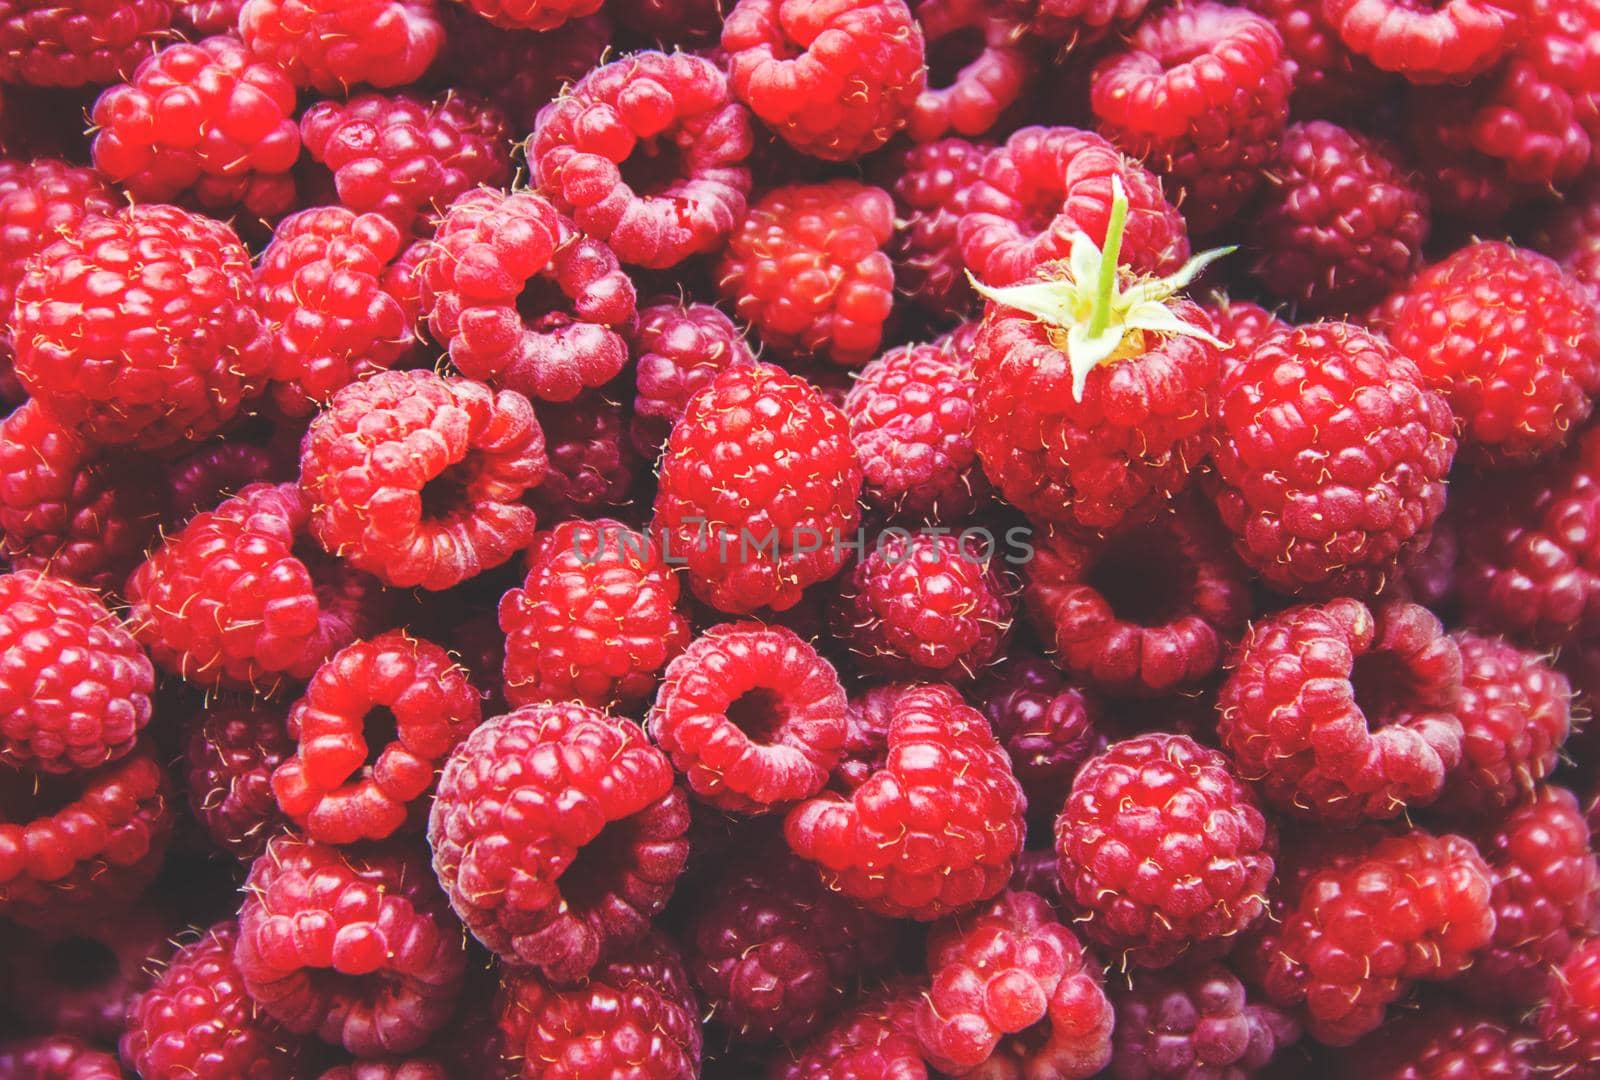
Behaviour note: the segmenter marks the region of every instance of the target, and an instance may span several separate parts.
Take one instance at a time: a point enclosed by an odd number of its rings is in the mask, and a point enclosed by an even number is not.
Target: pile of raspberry
[[[0,2],[0,1080],[1471,1080],[1600,1080],[1600,598],[1600,0],[37,0]]]

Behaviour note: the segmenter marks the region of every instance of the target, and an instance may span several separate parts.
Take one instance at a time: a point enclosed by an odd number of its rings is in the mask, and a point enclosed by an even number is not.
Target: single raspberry
[[[173,12],[172,26],[192,42],[212,35],[237,33],[238,15],[246,0],[178,0]]]
[[[927,44],[928,64],[927,82],[912,107],[905,131],[916,143],[927,143],[949,134],[976,136],[991,130],[1022,97],[1037,70],[1037,61],[1025,43],[1019,19],[994,0],[919,0],[914,12]]]
[[[1259,188],[1288,118],[1293,64],[1274,25],[1267,19],[1248,11],[1204,1],[1168,10],[1137,25],[1125,47],[1100,62],[1093,79],[1092,102],[1098,130],[1124,151],[1141,160],[1163,177],[1194,233],[1213,233],[1234,219]]]
[[[679,584],[654,538],[611,519],[566,522],[540,537],[530,550],[528,575],[522,587],[509,590],[499,601],[499,627],[506,634],[504,672],[506,698],[514,707],[544,701],[579,701],[592,706],[630,711],[646,702],[654,691],[661,669],[686,646],[690,635],[688,620],[678,611]]]
[[[1378,103],[1391,91],[1395,77],[1373,67],[1369,61],[1349,51],[1324,15],[1319,0],[1247,0],[1247,7],[1271,19],[1283,40],[1285,55],[1295,64],[1291,112],[1299,118],[1356,116]]]
[[[629,357],[625,338],[636,316],[636,293],[607,245],[585,236],[538,193],[476,190],[459,197],[449,208],[421,265],[424,302],[433,336],[449,349],[451,359],[464,374],[518,388],[530,397],[569,402],[584,388],[604,385],[620,371]]]
[[[846,734],[846,695],[836,672],[808,643],[786,628],[749,622],[720,624],[706,631],[668,665],[647,725],[653,739],[668,754],[697,797],[723,810],[741,813],[766,813],[818,793],[840,757]]]
[[[407,93],[387,95],[368,92],[345,101],[321,101],[305,111],[299,126],[308,154],[331,171],[340,203],[360,214],[375,213],[384,216],[403,234],[429,235],[436,216],[461,195],[478,185],[501,186],[510,178],[510,132],[507,118],[496,108],[468,94],[450,93],[432,100]]]
[[[934,142],[906,147],[883,158],[877,180],[895,199],[895,230],[889,244],[897,294],[932,314],[957,316],[974,308],[976,297],[967,281],[957,232],[966,203],[966,191],[980,178],[989,148],[958,138],[947,138]]]
[[[1265,166],[1266,190],[1252,229],[1250,272],[1266,291],[1309,312],[1357,312],[1384,298],[1414,272],[1429,231],[1428,201],[1418,182],[1399,164],[1393,148],[1369,137],[1321,120],[1290,125],[1274,158]]]
[[[478,940],[506,961],[537,967],[554,980],[574,980],[590,972],[606,949],[638,942],[670,897],[687,858],[688,808],[665,755],[648,743],[638,725],[579,704],[530,704],[480,726],[452,754],[441,777],[428,824],[435,870],[456,912]]]
[[[1300,1027],[1290,1015],[1272,1005],[1250,1001],[1245,988],[1233,972],[1217,963],[1163,971],[1135,973],[1125,987],[1112,986],[1117,1019],[1111,1073],[1118,1080],[1199,1080],[1209,1077],[1242,1079],[1268,1067],[1279,1049],[1298,1040]]]
[[[554,30],[541,32],[501,28],[487,21],[466,5],[451,3],[442,9],[447,37],[434,74],[446,85],[475,94],[493,103],[507,119],[511,131],[521,134],[532,130],[538,111],[599,63],[612,43],[612,22],[603,13],[569,20]]]
[[[673,431],[658,467],[660,483],[654,509],[654,529],[660,532],[667,559],[685,562],[691,587],[699,598],[724,612],[745,613],[765,605],[779,611],[794,606],[805,587],[835,575],[844,562],[843,537],[854,535],[860,520],[861,470],[848,437],[848,420],[809,384],[767,363],[729,368],[695,394]]]
[[[728,54],[732,90],[764,123],[798,151],[833,162],[854,159],[881,146],[906,124],[926,84],[924,35],[904,0],[846,0],[820,5],[801,0],[738,0],[727,16],[721,32],[721,48]]]
[[[1223,378],[1220,391],[1221,436],[1214,457],[1213,497],[1244,561],[1278,591],[1318,595],[1375,592],[1386,582],[1406,545],[1424,536],[1443,507],[1445,478],[1454,456],[1453,419],[1444,397],[1426,388],[1417,366],[1373,334],[1349,323],[1321,322],[1274,333]]]
[[[1014,773],[1026,795],[1030,824],[1052,825],[1069,792],[1080,764],[1106,748],[1105,724],[1100,703],[1066,682],[1056,667],[1041,657],[1015,656],[973,687],[969,695],[989,720],[995,734],[1011,760]],[[1055,876],[1055,856],[1050,853],[1048,874]]]
[[[776,1056],[769,1069],[770,1080],[928,1080],[928,1071],[913,1028],[919,994],[907,980],[864,993],[822,1032],[789,1053]]]
[[[821,184],[791,184],[771,191],[756,203],[732,235],[717,270],[719,290],[768,347],[785,355],[819,356],[846,366],[863,364],[878,351],[893,304],[894,270],[885,250],[894,230],[894,201],[884,190],[847,180],[836,180]]]
[[[504,1059],[510,1075],[525,1080],[590,1080],[596,1076],[627,1077],[642,1080],[685,1080],[699,1075],[702,1046],[699,1006],[679,958],[662,938],[652,936],[611,956],[583,982],[568,989],[551,984],[530,968],[510,968],[505,973],[498,1002],[500,1029],[505,1042]]]
[[[311,842],[291,834],[275,837],[251,867],[239,916],[239,934],[234,957],[249,994],[261,1011],[294,1033],[314,1035],[359,1056],[404,1053],[418,1048],[447,1021],[455,1006],[466,962],[457,927],[424,856],[410,848],[390,845],[353,852]]]
[[[1169,273],[1178,270],[1190,253],[1183,215],[1164,198],[1160,182],[1151,172],[1122,156],[1109,142],[1097,135],[1070,127],[1025,127],[985,157],[981,179],[967,188],[957,237],[965,264],[982,282],[995,287],[1027,279],[1040,265],[1068,258],[1074,237],[1082,234],[1104,247],[1113,213],[1116,179],[1130,201],[1119,258],[1137,273]]]
[[[1548,984],[1549,995],[1538,1011],[1536,1021],[1543,1053],[1557,1076],[1588,1077],[1595,1062],[1600,1060],[1600,937],[1591,937],[1573,950],[1564,963],[1553,972]]]
[[[1223,376],[1245,361],[1254,349],[1274,331],[1291,328],[1291,324],[1285,321],[1276,314],[1257,304],[1231,298],[1223,293],[1216,293],[1210,301],[1201,305],[1215,328],[1218,338],[1225,343],[1221,352]]]
[[[40,403],[92,441],[155,448],[204,437],[220,430],[261,386],[269,358],[265,323],[255,308],[248,253],[227,225],[166,205],[132,206],[112,216],[92,218],[41,252],[18,287],[12,323],[18,377]]]
[[[142,1076],[182,1076],[196,1080],[289,1080],[296,1075],[292,1053],[284,1051],[286,1033],[258,1008],[247,992],[233,953],[240,934],[237,922],[233,918],[210,927],[199,939],[182,946],[166,963],[153,985],[130,1004],[127,1028],[120,1045],[122,1059]]]
[[[1460,542],[1457,533],[1456,519],[1460,514],[1452,513],[1448,504],[1445,513],[1438,519],[1425,543],[1413,547],[1403,556],[1400,568],[1402,576],[1391,584],[1392,594],[1395,598],[1411,600],[1436,611],[1454,611],[1457,569]]]
[[[324,95],[342,95],[362,83],[382,87],[408,84],[423,74],[438,54],[444,35],[433,0],[246,0],[239,17],[239,34],[252,53],[284,70],[298,87],[308,87]]]
[[[648,474],[648,467],[634,451],[629,436],[629,419],[622,404],[612,399],[606,390],[586,391],[568,403],[537,402],[534,411],[544,431],[549,467],[543,481],[525,497],[541,522],[552,525],[563,520],[599,516],[629,505],[641,474]]]
[[[636,388],[630,432],[634,447],[646,458],[654,461],[694,393],[728,367],[750,364],[755,357],[740,328],[722,311],[708,304],[661,299],[640,308],[638,326],[631,339]]]
[[[1485,0],[1321,0],[1322,14],[1347,47],[1383,70],[1398,72],[1414,83],[1462,82],[1491,68],[1510,48],[1522,29],[1520,8]]]
[[[1428,163],[1420,178],[1429,196],[1435,219],[1449,222],[1460,228],[1476,229],[1502,221],[1508,215],[1514,203],[1532,195],[1510,181],[1502,164],[1477,151],[1472,144],[1471,118],[1480,102],[1474,88],[1431,87],[1411,89],[1403,99],[1402,127],[1412,159]]]
[[[293,480],[297,472],[298,443],[301,432],[294,433],[294,456],[281,453],[282,446],[261,445],[251,441],[224,439],[210,441],[171,461],[167,466],[160,521],[166,536],[173,536],[198,513],[217,508],[223,501],[252,484]]]
[[[451,1074],[444,1065],[430,1057],[410,1057],[403,1059],[378,1060],[366,1059],[328,1069],[320,1074],[316,1080],[449,1080]]]
[[[169,31],[172,15],[171,0],[76,0],[68,5],[52,0],[0,0],[0,81],[50,87],[73,87],[112,83],[126,77]]]
[[[1600,188],[1594,188],[1570,198],[1541,224],[1535,235],[1535,245],[1539,250],[1553,258],[1573,277],[1592,288],[1600,287]],[[5,175],[0,165],[0,176]]]
[[[593,14],[602,7],[602,0],[461,0],[483,18],[502,28],[541,31],[552,30],[573,19],[580,19]]]
[[[881,914],[929,921],[994,896],[1005,886],[1022,846],[1024,799],[1007,758],[982,715],[963,703],[954,689],[938,684],[897,688],[884,737],[883,764],[846,797],[830,791],[801,803],[787,814],[784,834],[794,853],[816,864],[826,886]]]
[[[123,1080],[124,1075],[116,1056],[96,1048],[81,1040],[66,1035],[35,1035],[0,1043],[0,1075],[12,1080]]]
[[[743,163],[753,147],[747,110],[731,99],[726,77],[714,62],[692,54],[644,51],[595,68],[539,112],[527,151],[538,187],[588,235],[607,242],[623,262],[654,269],[674,266],[688,257],[718,250],[745,214],[750,185],[749,167]]]
[[[295,754],[296,745],[287,730],[283,708],[255,701],[238,704],[211,702],[203,709],[188,732],[184,756],[185,782],[191,812],[215,844],[247,862],[260,855],[269,839],[285,827],[286,821],[271,790],[272,771]]]
[[[1537,1056],[1530,1037],[1493,1014],[1472,1012],[1441,998],[1425,1003],[1419,1010],[1401,1015],[1336,1056],[1341,1075],[1366,1077],[1372,1080],[1527,1080],[1532,1075],[1531,1066]]]

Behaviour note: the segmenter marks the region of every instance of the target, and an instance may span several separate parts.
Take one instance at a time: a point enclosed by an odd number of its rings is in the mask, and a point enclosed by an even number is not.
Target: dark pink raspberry
[[[188,732],[184,757],[184,776],[190,811],[215,844],[247,862],[260,854],[272,836],[286,828],[286,820],[278,806],[271,785],[272,771],[295,754],[296,744],[287,731],[284,708],[263,702],[239,703],[216,701],[207,703]]]
[[[506,116],[511,131],[519,135],[532,130],[538,111],[599,63],[612,41],[612,21],[603,13],[572,19],[553,30],[543,32],[500,28],[482,18],[465,4],[446,4],[441,12],[447,33],[436,74],[449,86],[463,89],[493,103]]]
[[[1136,972],[1124,988],[1112,983],[1117,1022],[1110,1073],[1119,1080],[1201,1080],[1212,1077],[1243,1078],[1266,1068],[1279,1049],[1298,1040],[1300,1028],[1291,1016],[1269,1004],[1250,1001],[1245,988],[1233,972],[1217,963],[1157,972]]]
[[[463,0],[474,12],[500,27],[541,31],[552,30],[571,20],[591,15],[601,7],[602,0]]]
[[[998,740],[1010,758],[1016,776],[1026,794],[1030,824],[1053,824],[1065,801],[1080,765],[1106,748],[1106,726],[1101,703],[1067,683],[1055,666],[1041,657],[1014,656],[971,689],[968,695],[988,718]],[[1048,873],[1055,874],[1053,853]]]
[[[54,0],[3,0],[0,4],[0,81],[38,86],[71,87],[108,84],[126,77],[169,31],[172,15],[171,0],[77,0],[67,5]]]
[[[878,181],[895,199],[895,231],[889,247],[897,293],[934,315],[959,315],[975,307],[976,297],[967,280],[957,232],[969,189],[980,177],[990,148],[958,138],[947,138],[934,142],[911,146],[890,155],[883,162]]]
[[[591,517],[617,511],[630,503],[638,480],[649,470],[636,454],[629,438],[629,419],[622,404],[605,389],[586,391],[570,402],[537,402],[534,409],[545,435],[549,467],[542,482],[527,495],[526,502],[535,509],[541,522],[550,526],[566,519]]]
[[[281,67],[299,87],[309,87],[324,95],[343,95],[356,85],[397,86],[415,81],[431,65],[443,42],[444,30],[438,19],[436,0],[246,0],[239,17],[239,35],[254,54]]]
[[[36,1035],[0,1043],[0,1075],[12,1080],[123,1080],[124,1074],[116,1055],[102,1051],[79,1039],[65,1035]]]
[[[1401,1014],[1335,1057],[1335,1064],[1347,1075],[1380,1080],[1521,1080],[1530,1077],[1540,1054],[1530,1031],[1509,1024],[1490,1012],[1479,1013],[1465,1009],[1443,996],[1424,1000],[1418,1010]]]
[[[316,1080],[449,1080],[451,1075],[444,1065],[430,1057],[409,1057],[402,1059],[377,1060],[366,1059],[328,1069],[320,1074]]]
[[[1541,1053],[1557,1076],[1585,1076],[1588,1070],[1600,1057],[1600,937],[1592,937],[1573,950],[1564,963],[1553,972],[1548,984],[1549,995],[1536,1014],[1536,1027],[1541,1040]]]
[[[950,134],[971,137],[986,133],[1000,121],[1005,111],[1021,99],[1037,70],[1037,58],[1027,46],[1018,19],[995,0],[919,0],[914,12],[927,44],[928,66],[927,85],[917,97],[907,123],[906,133],[916,143],[926,143]]]
[[[1282,38],[1286,56],[1295,64],[1291,109],[1296,118],[1355,116],[1380,102],[1397,78],[1373,67],[1369,61],[1349,51],[1323,14],[1321,0],[1247,0],[1247,7],[1271,19]]]
[[[205,443],[168,463],[165,480],[166,487],[160,521],[168,536],[174,535],[197,514],[218,508],[223,501],[255,483],[273,483],[295,479],[298,471],[298,443],[303,432],[295,423],[279,434],[289,434],[291,439],[272,438],[265,444],[239,439],[219,439]]]
[[[922,1050],[914,1034],[914,1018],[921,991],[908,977],[865,991],[841,1014],[814,1038],[774,1057],[769,1073],[772,1080],[929,1080]]]
[[[635,367],[636,396],[633,401],[630,435],[635,448],[649,460],[657,457],[673,426],[686,410],[690,398],[725,368],[753,362],[753,353],[740,328],[722,311],[708,304],[659,299],[641,308],[631,343]]]
[[[1093,44],[1113,31],[1135,24],[1149,5],[1150,0],[1006,0],[1007,5],[1022,20],[1025,30],[1049,43],[1060,45],[1068,52],[1078,47]]]

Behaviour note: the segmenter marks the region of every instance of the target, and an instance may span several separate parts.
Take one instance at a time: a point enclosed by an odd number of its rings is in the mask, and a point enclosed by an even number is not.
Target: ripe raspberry
[[[891,924],[822,887],[813,869],[793,856],[783,855],[775,862],[765,855],[735,867],[709,888],[706,902],[695,910],[686,938],[689,972],[703,997],[709,1017],[722,1025],[737,1041],[758,1041],[775,1036],[789,1043],[813,1033],[848,1001],[848,989],[861,976],[887,964],[896,937]]]
[[[764,123],[798,151],[829,161],[852,160],[882,146],[906,124],[926,84],[924,35],[904,0],[845,0],[820,6],[803,0],[739,0],[728,14],[721,33],[721,48],[728,54],[732,90]]]
[[[485,20],[465,4],[445,4],[441,12],[446,28],[446,40],[434,73],[445,85],[475,94],[493,103],[509,121],[509,130],[521,134],[532,130],[538,112],[566,87],[598,65],[612,41],[612,23],[604,14],[571,19],[552,31],[539,32],[501,28]]]
[[[592,971],[605,949],[638,942],[670,897],[687,858],[688,808],[665,755],[647,743],[639,726],[577,703],[528,705],[481,725],[452,754],[440,779],[429,822],[434,867],[454,909],[479,941],[506,961],[535,966],[552,979],[571,981]]]
[[[949,134],[976,136],[991,130],[1021,97],[1037,71],[1037,60],[1025,44],[1019,19],[992,0],[920,0],[914,14],[927,42],[928,65],[927,84],[917,97],[907,120],[907,135],[917,143],[927,143]]]
[[[1073,1065],[1041,1074],[1068,1080],[1095,1075],[1110,1062],[1113,1014],[1094,962],[1072,931],[1059,922],[1046,900],[1034,893],[1007,891],[978,909],[940,923],[930,932],[927,954],[931,986],[916,1008],[915,1031],[929,1062],[944,1071],[965,1077],[990,1059],[1002,1037],[1041,1025],[1048,1029],[1051,1057],[1071,1059]]]
[[[483,18],[498,26],[510,29],[545,31],[554,29],[569,21],[591,15],[600,9],[603,0],[462,0],[465,4]]]
[[[284,70],[298,87],[308,87],[324,95],[343,96],[353,87],[363,83],[381,87],[411,84],[429,68],[440,48],[444,35],[433,0],[246,0],[239,17],[239,35],[252,53]]]
[[[228,1080],[245,1076],[253,1080],[291,1080],[295,1073],[292,1055],[283,1049],[287,1035],[270,1017],[260,1013],[247,992],[233,953],[240,934],[237,922],[231,919],[212,926],[197,940],[177,949],[151,987],[130,1003],[128,1027],[119,1044],[123,1060],[142,1076],[181,1076],[195,1080]]]
[[[184,756],[185,782],[191,812],[215,844],[247,862],[260,855],[268,840],[286,825],[271,788],[272,771],[295,754],[295,740],[288,735],[283,708],[253,701],[239,704],[208,702],[189,731]]]
[[[817,184],[793,184],[775,189],[758,201],[731,237],[717,270],[719,289],[741,319],[755,329],[766,346],[786,356],[819,356],[845,366],[863,364],[878,351],[893,304],[894,272],[889,256],[883,251],[894,231],[894,201],[884,190],[846,180]]]
[[[304,429],[294,422],[274,429],[264,444],[241,438],[212,440],[167,463],[160,523],[168,536],[173,535],[198,513],[217,508],[221,502],[254,483],[279,482],[293,479],[297,473],[298,445]]]
[[[504,1060],[512,1075],[525,1080],[588,1080],[600,1076],[636,1078],[640,1080],[679,1080],[700,1075],[702,1037],[698,1005],[680,960],[662,938],[652,936],[611,956],[583,982],[569,989],[550,984],[531,968],[510,968],[505,972],[498,1002],[499,1024],[505,1043]]]
[[[969,187],[957,235],[964,262],[973,274],[991,287],[1024,280],[1043,264],[1068,258],[1074,236],[1082,234],[1104,247],[1114,202],[1114,179],[1119,181],[1130,203],[1120,258],[1134,272],[1168,274],[1178,269],[1190,253],[1183,215],[1164,198],[1159,179],[1122,155],[1099,135],[1066,127],[1026,127],[1014,132],[1003,146],[991,151],[984,161],[982,178]]]
[[[1100,704],[1082,691],[1067,684],[1056,667],[1041,657],[1013,657],[974,687],[968,695],[988,718],[995,734],[1011,760],[1013,770],[1026,795],[1030,824],[1051,826],[1066,799],[1077,770],[1084,761],[1105,749],[1106,741]],[[1054,853],[1049,854],[1049,876],[1055,876]]]
[[[730,367],[694,395],[674,430],[658,466],[660,483],[654,509],[654,529],[660,531],[667,558],[686,562],[690,585],[698,598],[722,611],[744,614],[764,605],[780,611],[795,605],[806,587],[834,575],[844,563],[843,538],[853,535],[860,521],[861,470],[848,438],[848,420],[809,384],[769,364]]]
[[[1383,70],[1398,72],[1414,83],[1462,82],[1489,69],[1506,53],[1522,29],[1519,8],[1486,0],[1444,0],[1440,2],[1416,3],[1411,0],[1322,0],[1322,15],[1334,28],[1345,45]]]
[[[1300,118],[1356,116],[1380,102],[1391,91],[1395,76],[1377,70],[1365,59],[1348,50],[1324,15],[1320,2],[1303,0],[1247,0],[1247,7],[1271,19],[1283,40],[1285,54],[1294,64],[1294,83],[1291,98],[1291,114]]]
[[[1452,87],[1431,87],[1424,90],[1412,89],[1403,100],[1403,130],[1413,159],[1427,162],[1427,170],[1421,174],[1436,218],[1474,229],[1502,221],[1510,211],[1513,203],[1532,194],[1512,184],[1501,164],[1473,149],[1470,119],[1479,103],[1474,90]]]
[[[807,800],[788,812],[784,834],[794,853],[817,865],[824,884],[872,911],[895,917],[930,921],[996,895],[1006,884],[1022,846],[1024,799],[1008,760],[982,715],[963,703],[955,689],[940,685],[898,687],[884,734],[883,764],[846,797],[831,791]]]
[[[269,359],[265,324],[255,308],[248,253],[229,226],[170,206],[144,205],[84,221],[76,230],[41,251],[18,286],[12,323],[18,377],[40,403],[92,441],[151,449],[205,437],[221,429],[260,388]]]
[[[1337,1056],[1336,1062],[1342,1074],[1384,1080],[1527,1080],[1532,1074],[1530,1066],[1536,1055],[1530,1037],[1493,1015],[1468,1011],[1441,998],[1424,1004],[1419,1011],[1403,1014]]]
[[[819,792],[839,759],[846,735],[846,697],[836,672],[811,646],[787,628],[748,622],[719,624],[706,631],[668,665],[647,725],[652,737],[670,757],[696,797],[727,812],[764,814]]]
[[[721,311],[709,304],[682,302],[672,299],[660,299],[639,309],[639,323],[631,340],[636,386],[630,434],[634,447],[646,458],[654,461],[693,394],[726,368],[753,363],[753,353],[740,328]]]
[[[356,853],[307,841],[291,834],[274,838],[252,866],[246,883],[234,958],[249,994],[261,1011],[294,1033],[314,1035],[357,1056],[406,1053],[417,1048],[448,1020],[456,1004],[466,962],[457,927],[423,856],[409,848],[389,845]]]
[[[1135,973],[1124,989],[1112,985],[1117,1020],[1111,1072],[1119,1080],[1200,1080],[1205,1077],[1240,1078],[1251,1076],[1266,1068],[1280,1048],[1297,1040],[1301,1032],[1291,1016],[1267,1003],[1251,1002],[1235,974],[1218,963],[1167,971]]]
[[[1166,11],[1137,25],[1126,47],[1102,60],[1094,75],[1092,104],[1099,131],[1124,151],[1145,162],[1165,179],[1193,232],[1210,234],[1230,222],[1246,205],[1262,183],[1264,167],[1272,157],[1288,118],[1293,62],[1285,56],[1283,41],[1270,21],[1251,12],[1204,1]]]
[[[0,0],[0,81],[48,87],[75,87],[113,83],[127,76],[169,30],[172,13],[170,0],[76,0],[68,5],[52,0]]]
[[[539,112],[527,151],[538,187],[588,235],[607,242],[623,262],[654,269],[671,267],[694,255],[718,250],[745,214],[750,185],[749,167],[743,163],[753,146],[747,110],[731,98],[726,78],[716,63],[693,54],[644,51],[595,68]]]
[[[522,587],[509,590],[499,601],[499,626],[506,636],[504,670],[506,700],[514,706],[568,700],[630,712],[647,702],[654,691],[660,670],[689,643],[689,623],[678,610],[679,584],[654,538],[611,519],[566,522],[540,537],[530,550],[528,575]]]
[[[549,467],[543,481],[525,499],[543,523],[552,524],[569,519],[599,516],[629,505],[641,473],[648,471],[632,448],[629,436],[629,420],[622,405],[608,397],[605,390],[586,391],[568,403],[538,402],[534,412],[545,432]]]
[[[432,1058],[410,1057],[406,1059],[381,1061],[366,1059],[328,1069],[319,1075],[318,1080],[449,1080],[450,1074],[442,1064]]]
[[[1600,189],[1592,189],[1570,199],[1551,214],[1535,233],[1535,243],[1539,250],[1553,258],[1573,277],[1591,287],[1600,287]]]
[[[1595,1062],[1600,1060],[1600,937],[1592,937],[1576,948],[1550,978],[1548,985],[1549,996],[1539,1009],[1536,1020],[1543,1051],[1557,1076],[1587,1077]]]
[[[174,930],[174,916],[162,906],[143,903],[128,904],[126,900],[113,919],[41,931],[12,927],[6,938],[9,971],[5,990],[9,1014],[24,1030],[73,1036],[98,1044],[114,1045],[125,1029],[129,1002],[150,982],[149,958],[169,950],[167,940]]]
[[[238,14],[246,0],[178,0],[173,12],[173,27],[189,40],[196,41],[213,35],[236,33],[238,25]]]
[[[494,391],[474,380],[416,370],[384,372],[341,389],[311,424],[301,452],[301,487],[313,503],[311,532],[326,551],[394,586],[446,589],[501,564],[534,539],[534,512],[517,501],[542,478],[547,464],[543,436],[528,400],[512,390]]]
[[[1254,253],[1249,269],[1262,288],[1308,312],[1357,312],[1384,298],[1414,272],[1429,231],[1428,200],[1416,181],[1399,163],[1391,146],[1323,120],[1290,125],[1276,154],[1265,170],[1267,189],[1252,228]]]
[[[629,358],[624,334],[631,332],[637,308],[634,287],[607,246],[582,234],[543,197],[527,190],[513,194],[477,189],[458,198],[449,208],[419,269],[430,328],[460,370],[473,378],[493,379],[535,398],[570,402],[583,388],[604,385],[620,371]]]
[[[918,1000],[917,989],[906,981],[861,994],[831,1025],[808,1042],[786,1054],[778,1054],[769,1068],[770,1080],[927,1080],[928,1075],[920,1045],[914,1036],[913,1023]]]
[[[1279,592],[1319,595],[1375,592],[1387,581],[1403,548],[1424,536],[1444,505],[1444,482],[1455,452],[1452,415],[1443,397],[1427,389],[1416,366],[1378,337],[1352,324],[1322,321],[1273,334],[1224,376],[1220,391],[1221,438],[1214,454],[1213,497],[1243,559]]]
[[[0,1075],[15,1080],[123,1080],[124,1074],[115,1055],[101,1051],[76,1038],[63,1035],[35,1035],[0,1043]]]
[[[895,230],[889,245],[897,295],[936,316],[958,316],[974,308],[976,297],[967,281],[957,234],[968,190],[980,177],[989,148],[955,137],[908,147],[882,159],[877,180],[895,199]]]
[[[360,214],[375,213],[387,218],[403,235],[431,233],[435,217],[460,196],[478,185],[501,186],[510,178],[510,132],[506,117],[496,108],[467,94],[449,93],[431,100],[407,93],[387,95],[368,92],[346,101],[321,101],[309,108],[301,119],[300,134],[311,157],[331,170],[340,203]]]

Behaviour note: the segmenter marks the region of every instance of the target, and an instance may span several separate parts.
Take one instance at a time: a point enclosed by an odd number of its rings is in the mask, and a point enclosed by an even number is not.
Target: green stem
[[[1109,324],[1112,295],[1116,287],[1122,241],[1129,207],[1127,196],[1119,178],[1112,178],[1113,200],[1096,288],[1094,304],[1088,329],[1089,338],[1094,338],[1105,332]]]

